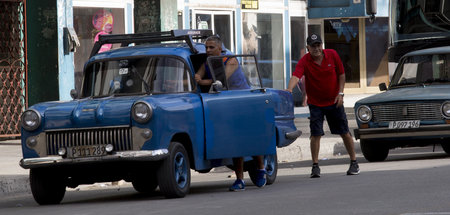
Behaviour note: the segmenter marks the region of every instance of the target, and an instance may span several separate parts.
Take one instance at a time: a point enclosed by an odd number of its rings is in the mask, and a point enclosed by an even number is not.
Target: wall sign
[[[241,3],[241,8],[244,9],[257,9],[255,10],[259,9],[259,0],[242,0]]]

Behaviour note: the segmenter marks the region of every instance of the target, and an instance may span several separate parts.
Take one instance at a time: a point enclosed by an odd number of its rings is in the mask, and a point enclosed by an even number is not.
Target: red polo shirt
[[[304,74],[305,78],[305,88],[307,95],[307,102],[310,104],[321,107],[333,105],[336,97],[339,93],[338,74],[340,75],[345,73],[342,62],[336,51],[332,49],[323,49],[324,57],[320,66],[315,63],[310,53],[308,53],[300,59],[293,74],[300,79]]]

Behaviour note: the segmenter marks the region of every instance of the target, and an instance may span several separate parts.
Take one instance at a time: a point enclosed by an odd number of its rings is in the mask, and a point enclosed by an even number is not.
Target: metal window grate
[[[26,96],[26,37],[25,26],[24,1],[0,1],[0,75],[0,137],[7,137],[20,136],[20,116],[27,105]]]
[[[78,146],[97,145],[101,145],[112,144],[115,150],[120,151],[126,151],[132,149],[132,135],[131,128],[125,127],[118,128],[106,128],[86,130],[72,130],[56,131],[46,132],[47,150],[48,155],[58,155],[58,149],[62,147],[73,147]]]
[[[415,103],[411,104],[391,104],[377,105],[371,106],[373,113],[373,121],[376,122],[403,121],[401,120],[442,120],[441,107],[441,103]]]

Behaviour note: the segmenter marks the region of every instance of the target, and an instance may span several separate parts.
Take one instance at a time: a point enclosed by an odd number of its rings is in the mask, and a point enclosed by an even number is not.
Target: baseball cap
[[[313,34],[311,35],[307,38],[307,43],[308,45],[312,45],[316,43],[322,43],[321,37],[319,35]]]

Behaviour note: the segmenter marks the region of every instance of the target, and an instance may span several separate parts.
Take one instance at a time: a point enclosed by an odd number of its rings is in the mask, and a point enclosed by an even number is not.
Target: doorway
[[[332,49],[336,50],[339,55],[344,66],[345,73],[346,77],[346,88],[360,88],[360,70],[359,47],[359,28],[358,19],[349,19],[345,20],[337,19],[331,19],[327,20],[324,20],[324,33],[325,49]]]

